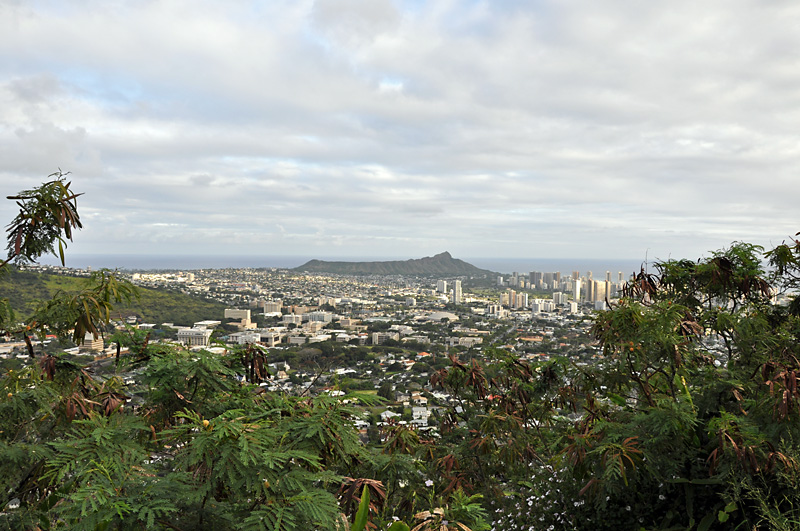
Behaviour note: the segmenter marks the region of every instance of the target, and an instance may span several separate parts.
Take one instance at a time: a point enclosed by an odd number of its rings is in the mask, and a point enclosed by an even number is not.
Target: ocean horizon
[[[261,256],[253,255],[161,255],[127,254],[67,254],[65,266],[82,270],[88,268],[96,269],[105,268],[135,271],[158,270],[184,270],[242,268],[295,268],[314,258],[329,261],[388,261],[409,259],[400,257],[343,257],[339,256],[317,257],[290,255]],[[532,271],[569,273],[579,270],[583,276],[588,271],[598,274],[611,271],[615,280],[618,272],[622,272],[626,277],[639,270],[643,265],[647,270],[644,260],[626,259],[562,258],[509,258],[487,257],[455,257],[481,268],[508,275],[514,272],[527,274]],[[51,265],[60,265],[59,259],[51,256],[41,258],[40,263]]]

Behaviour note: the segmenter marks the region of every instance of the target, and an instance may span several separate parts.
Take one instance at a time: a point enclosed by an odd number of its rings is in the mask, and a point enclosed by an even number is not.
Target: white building
[[[302,315],[302,320],[314,322],[330,323],[333,318],[333,313],[329,312],[321,311],[312,311]]]
[[[372,345],[380,345],[389,340],[399,341],[401,335],[397,332],[374,332],[372,335]]]
[[[398,332],[401,336],[406,336],[414,333],[415,331],[412,326],[394,324],[390,326],[390,331]]]
[[[260,338],[259,342],[263,343],[267,346],[272,347],[281,342],[282,336],[279,332],[267,330],[260,330],[259,333]]]
[[[418,407],[414,406],[416,407],[412,407],[412,419],[411,423],[418,427],[426,427],[428,424],[428,419],[431,414],[430,410],[426,407]]]
[[[103,351],[104,347],[104,342],[103,338],[99,334],[96,339],[91,332],[87,332],[81,342],[79,352],[94,351],[98,352]]]
[[[282,316],[282,322],[285,324],[293,324],[300,325],[303,319],[302,315],[291,314],[287,314]]]
[[[237,332],[229,335],[229,341],[234,342],[241,345],[252,343],[259,343],[261,340],[261,334],[258,332]]]
[[[456,346],[461,346],[469,348],[482,343],[483,339],[479,337],[447,337],[446,339],[447,345],[451,347]]]
[[[437,282],[437,286],[436,291],[440,293],[445,293],[445,295],[448,291],[447,286],[447,281],[443,280],[438,280]]]
[[[462,301],[462,289],[460,280],[455,280],[454,282],[452,294],[452,304],[460,304]]]
[[[251,313],[249,309],[241,310],[243,309],[225,309],[224,314],[224,319],[234,319],[245,320],[249,321],[251,318]]]
[[[400,417],[401,415],[393,411],[389,410],[386,410],[380,414],[381,420],[384,422],[388,422],[390,419]]]
[[[205,328],[183,328],[178,331],[177,336],[178,341],[188,346],[207,346],[212,333],[212,330]]]

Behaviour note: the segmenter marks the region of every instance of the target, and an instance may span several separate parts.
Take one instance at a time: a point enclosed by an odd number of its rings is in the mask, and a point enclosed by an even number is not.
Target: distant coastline
[[[294,268],[313,258],[325,260],[358,261],[372,261],[401,260],[419,257],[384,257],[288,256],[284,255],[270,256],[236,255],[167,255],[73,254],[67,253],[66,266],[74,268],[103,268],[131,270],[183,270],[237,268]],[[477,267],[507,274],[514,272],[525,273],[532,271],[552,272],[559,271],[564,275],[577,270],[583,275],[591,270],[597,279],[610,270],[614,279],[620,270],[626,277],[643,266],[644,260],[624,259],[552,258],[519,258],[465,257],[455,256]],[[60,265],[55,256],[42,257],[41,264]]]

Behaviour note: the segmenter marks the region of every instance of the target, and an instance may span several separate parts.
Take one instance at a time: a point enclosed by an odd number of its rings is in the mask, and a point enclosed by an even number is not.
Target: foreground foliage
[[[559,359],[541,363],[528,362],[504,351],[487,349],[482,361],[455,356],[431,377],[431,386],[449,392],[453,403],[437,411],[437,437],[398,423],[383,428],[379,442],[363,443],[353,423],[383,399],[365,396],[286,396],[262,391],[270,352],[254,347],[221,355],[153,342],[143,333],[118,334],[131,353],[115,361],[111,375],[101,376],[63,356],[35,354],[35,364],[0,375],[0,529],[262,529],[266,530],[369,529],[460,531],[554,529],[796,529],[800,524],[799,454],[800,434],[800,304],[795,294],[800,285],[800,241],[791,240],[768,252],[742,242],[697,261],[668,261],[633,276],[622,298],[594,319],[598,353],[592,364]],[[3,313],[2,330],[17,335],[48,331],[62,335],[101,332],[112,307],[135,296],[135,291],[104,271],[78,292],[64,293],[40,304],[31,321],[18,325],[10,312]],[[16,221],[10,226],[9,261],[28,252],[31,260],[72,236],[64,227],[79,228],[74,196],[63,182],[40,197],[45,210],[29,209],[53,229],[32,233],[30,244]],[[125,385],[122,375],[136,374],[135,384]],[[776,304],[776,296],[785,294],[785,304]],[[36,190],[18,197],[37,198]]]

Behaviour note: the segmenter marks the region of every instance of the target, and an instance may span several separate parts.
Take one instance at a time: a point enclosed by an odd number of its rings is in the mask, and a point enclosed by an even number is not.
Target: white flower
[[[429,479],[425,481],[425,485],[426,487],[430,487],[433,486],[433,481]]]

